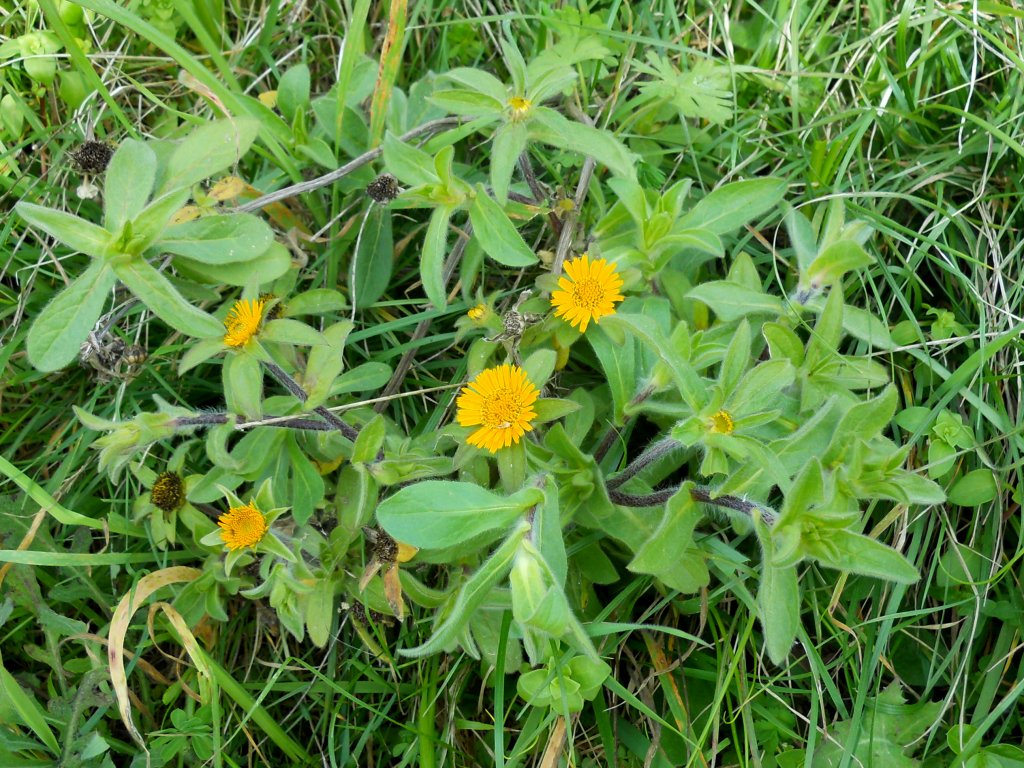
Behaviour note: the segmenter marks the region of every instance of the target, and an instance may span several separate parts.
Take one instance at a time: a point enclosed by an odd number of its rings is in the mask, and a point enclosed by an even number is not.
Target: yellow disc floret
[[[710,417],[709,428],[710,432],[722,434],[729,434],[733,432],[734,428],[734,423],[731,414],[725,410],[720,410]]]

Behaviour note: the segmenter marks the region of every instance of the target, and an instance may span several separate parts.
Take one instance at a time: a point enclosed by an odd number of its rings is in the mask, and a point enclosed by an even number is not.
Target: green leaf
[[[771,565],[766,561],[762,567],[761,581],[757,596],[757,614],[762,626],[766,647],[770,660],[777,665],[781,665],[788,656],[795,640],[800,624],[800,593],[797,577],[796,566],[779,567]]]
[[[823,250],[811,264],[807,270],[806,280],[817,286],[831,285],[842,279],[846,272],[862,268],[874,263],[875,259],[866,252],[858,242],[851,240],[841,240],[833,243]]]
[[[543,423],[554,421],[578,410],[581,408],[580,404],[571,400],[558,399],[552,398],[539,398],[535,403],[533,407],[537,414],[534,423]]]
[[[162,234],[170,219],[188,200],[191,194],[189,189],[179,189],[157,198],[142,210],[129,225],[120,232],[112,247],[122,253],[133,255],[140,255]]]
[[[502,124],[494,133],[490,158],[490,179],[496,200],[502,205],[506,203],[509,186],[520,156],[527,147],[528,137],[526,125],[521,122]]]
[[[850,335],[880,349],[890,350],[896,347],[892,339],[887,326],[873,314],[861,308],[847,305],[844,309],[843,320],[843,326]]]
[[[485,95],[499,104],[499,111],[503,108],[508,96],[507,88],[502,82],[489,73],[478,69],[465,67],[458,67],[441,74],[440,79],[453,82],[464,87]]]
[[[728,345],[720,367],[718,380],[726,397],[731,395],[750,364],[751,352],[751,333],[749,323],[745,320],[741,320],[733,333]]]
[[[421,657],[440,651],[451,645],[468,622],[473,612],[489,598],[493,596],[495,586],[510,570],[521,541],[529,529],[529,524],[522,520],[506,540],[462,586],[447,616],[426,642],[413,648],[399,650],[400,655],[412,657]]]
[[[184,277],[201,282],[218,284],[223,283],[236,286],[262,285],[272,282],[286,273],[292,266],[292,257],[287,247],[275,240],[261,255],[247,262],[235,262],[224,264],[207,264],[181,257],[177,257],[174,261],[175,269]],[[286,306],[286,315],[289,310]]]
[[[383,156],[385,167],[406,185],[413,186],[428,184],[438,184],[440,181],[435,171],[433,158],[424,151],[406,144],[388,131],[382,143]]]
[[[221,264],[250,261],[265,253],[273,241],[273,232],[264,221],[250,214],[238,213],[206,216],[167,228],[153,247],[206,264]]]
[[[296,443],[293,436],[289,436],[291,438],[287,442],[289,458],[292,466],[292,477],[290,501],[291,512],[296,524],[300,526],[305,525],[312,516],[317,504],[324,500],[325,486],[323,479],[312,462],[305,455]]]
[[[781,399],[780,392],[794,382],[796,372],[793,366],[786,360],[769,360],[759,364],[745,374],[732,394],[731,401],[736,415],[753,414],[779,407]]]
[[[915,583],[920,577],[913,565],[900,553],[873,538],[844,529],[830,529],[822,534],[828,537],[827,546],[823,546],[820,539],[804,537],[802,545],[807,556],[814,558],[827,567],[905,584]]]
[[[606,331],[607,323],[603,326],[595,326],[585,335],[597,357],[611,393],[614,412],[614,420],[616,424],[624,424],[625,409],[635,393],[637,382],[636,367],[637,363],[636,346],[633,336],[628,334],[620,341],[613,341]],[[604,318],[609,321],[615,316]]]
[[[767,322],[762,325],[761,331],[769,346],[770,354],[772,359],[788,360],[795,366],[800,366],[804,358],[804,346],[799,337],[791,328],[780,323],[772,322]]]
[[[104,176],[104,225],[107,230],[114,233],[119,232],[125,223],[133,219],[145,207],[155,182],[157,167],[157,157],[153,150],[144,142],[129,138],[122,142],[112,157]]]
[[[254,118],[234,116],[206,124],[194,130],[176,146],[168,158],[162,178],[159,183],[156,195],[160,196],[170,191],[189,187],[232,166],[248,151],[259,130],[259,124]]]
[[[301,321],[285,318],[280,318],[265,323],[259,335],[261,340],[272,342],[279,342],[296,345],[318,346],[324,344],[323,336],[313,328]]]
[[[811,768],[837,768],[841,765],[860,765],[878,768],[918,768],[920,763],[906,754],[941,719],[944,706],[942,702],[922,702],[906,705],[899,689],[899,684],[893,682],[879,696],[868,699],[862,713],[858,712],[854,719],[841,721],[831,727],[830,738],[821,742],[810,761]]]
[[[109,266],[99,261],[93,261],[77,279],[46,305],[32,324],[27,336],[27,351],[30,362],[40,371],[56,371],[75,360],[83,343],[96,323],[117,279]]]
[[[304,62],[289,68],[279,80],[277,91],[277,107],[290,125],[294,122],[296,114],[303,111],[309,106],[310,96],[310,69]]]
[[[262,416],[262,371],[259,361],[253,356],[242,353],[228,355],[223,365],[223,375],[224,393],[228,410],[253,420]]]
[[[998,495],[998,486],[995,476],[989,468],[980,468],[969,473],[958,479],[949,491],[948,501],[959,506],[976,507],[991,501]]]
[[[46,713],[35,697],[26,692],[10,672],[6,669],[6,665],[0,659],[0,689],[3,693],[5,720],[9,717],[14,721],[8,721],[9,725],[22,724],[28,727],[55,755],[60,754],[61,750],[56,738],[46,721]],[[13,756],[12,752],[7,754]]]
[[[473,234],[486,254],[499,263],[512,267],[523,267],[535,264],[538,260],[536,255],[525,242],[501,207],[487,194],[482,185],[477,185],[477,193],[469,210],[469,214],[473,229]]]
[[[199,338],[222,336],[224,332],[224,325],[209,314],[198,309],[184,299],[167,279],[159,272],[147,263],[142,261],[114,264],[114,270],[118,278],[155,314],[169,326],[187,335]]]
[[[456,89],[449,89],[436,91],[428,97],[429,101],[448,113],[468,117],[483,117],[492,116],[495,120],[499,120],[504,109],[504,103],[496,100],[487,95],[471,91]]]
[[[29,224],[45,232],[74,250],[101,259],[110,253],[113,237],[107,230],[83,219],[68,213],[21,201],[15,205],[15,211]]]
[[[345,320],[326,327],[322,334],[325,343],[312,347],[309,353],[308,360],[302,381],[302,386],[308,394],[306,409],[315,408],[323,404],[329,396],[331,388],[344,366],[343,352],[346,340],[353,327],[353,322]]]
[[[778,297],[748,288],[732,282],[719,280],[703,282],[689,291],[687,297],[699,300],[713,310],[722,321],[731,322],[747,315],[765,314],[778,315],[786,314],[783,302]]]
[[[768,177],[729,183],[712,191],[692,208],[679,222],[680,227],[696,227],[706,229],[718,235],[730,233],[774,208],[782,199],[786,189],[785,180]]]
[[[334,586],[334,580],[330,578],[318,579],[309,595],[305,599],[305,621],[310,640],[319,648],[325,647],[331,636],[330,632],[335,613]]]
[[[895,386],[889,385],[875,398],[858,403],[851,407],[843,417],[837,429],[837,434],[841,441],[847,441],[854,436],[859,439],[866,441],[880,433],[887,426],[894,416],[898,401],[898,396]]]
[[[330,397],[355,392],[373,391],[382,388],[388,381],[392,373],[391,367],[383,363],[375,362],[367,362],[344,373],[336,379],[330,390]]]
[[[368,464],[376,461],[383,446],[386,435],[386,422],[381,415],[377,414],[365,425],[361,428],[354,444],[351,459],[352,464]]]
[[[689,493],[692,484],[687,483],[667,501],[660,523],[648,540],[636,551],[635,556],[627,567],[631,572],[651,574],[670,588],[686,593],[695,593],[708,584],[710,578],[703,552],[693,544],[693,530],[703,515]]]
[[[356,309],[365,309],[378,300],[387,289],[392,274],[394,251],[391,211],[382,206],[374,205],[368,209],[349,267],[349,284],[352,301]]]
[[[434,209],[426,232],[420,267],[421,280],[427,297],[436,309],[443,310],[447,305],[443,268],[447,250],[447,238],[448,224],[453,210],[445,205]]]
[[[796,254],[798,267],[801,272],[806,272],[816,257],[818,252],[815,235],[811,224],[801,212],[784,204],[786,211],[785,222],[790,241]]]
[[[562,149],[587,155],[605,166],[615,174],[631,179],[635,179],[637,158],[617,139],[610,132],[570,120],[559,113],[547,107],[538,106],[533,109],[533,118],[529,123],[529,136],[539,141]]]
[[[393,538],[423,549],[437,549],[451,546],[485,533],[504,530],[530,507],[543,501],[543,494],[538,488],[526,488],[508,497],[502,496],[473,483],[445,481],[424,481],[403,488],[380,503],[377,510],[377,521]]]
[[[284,305],[283,317],[293,317],[308,314],[326,314],[339,311],[345,308],[347,304],[344,297],[340,292],[333,289],[321,288],[316,288],[305,291],[287,299]]]

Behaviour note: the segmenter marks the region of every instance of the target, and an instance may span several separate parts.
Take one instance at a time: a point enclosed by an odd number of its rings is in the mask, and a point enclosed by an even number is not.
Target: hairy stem
[[[301,402],[305,403],[308,397],[307,393],[284,370],[274,363],[265,361],[263,364],[276,380]],[[359,431],[346,423],[322,405],[313,409],[315,413],[323,418],[330,426],[339,431],[348,439],[353,442],[358,438]]]

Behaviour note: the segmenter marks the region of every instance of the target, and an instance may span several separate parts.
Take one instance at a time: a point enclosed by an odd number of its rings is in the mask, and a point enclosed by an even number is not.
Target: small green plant
[[[808,655],[814,683],[835,672],[817,648],[836,617],[821,595],[919,581],[902,534],[921,505],[985,505],[1007,486],[999,474],[966,461],[987,448],[983,428],[947,399],[934,406],[904,363],[885,317],[863,307],[854,286],[883,274],[888,233],[875,214],[837,196],[796,204],[805,188],[786,163],[747,163],[713,142],[740,113],[745,79],[758,80],[775,59],[742,70],[668,46],[636,54],[645,32],[595,33],[615,21],[605,12],[544,8],[534,54],[506,28],[491,64],[396,76],[384,53],[401,50],[401,33],[388,38],[379,66],[363,50],[371,3],[358,1],[337,68],[305,51],[243,93],[201,79],[207,65],[167,43],[189,31],[227,80],[241,75],[208,3],[135,2],[127,10],[90,0],[161,41],[223,117],[195,128],[177,129],[176,118],[119,143],[102,178],[101,209],[86,200],[76,215],[23,200],[14,209],[62,266],[68,284],[49,296],[38,279],[25,341],[28,362],[45,374],[86,359],[109,381],[122,372],[97,350],[125,316],[160,347],[153,389],[76,399],[76,440],[85,432],[104,478],[90,478],[91,508],[74,513],[38,493],[59,520],[146,542],[152,553],[104,549],[104,590],[123,597],[108,628],[111,691],[88,678],[84,696],[116,713],[157,763],[217,759],[225,730],[219,696],[230,697],[291,761],[309,761],[249,690],[212,662],[211,638],[249,611],[273,625],[279,655],[301,660],[298,643],[328,659],[345,623],[368,652],[344,654],[405,698],[412,668],[420,675],[415,730],[426,765],[436,716],[438,653],[455,654],[494,691],[494,755],[501,754],[513,674],[525,735],[591,718],[610,752],[617,748],[604,700],[621,699],[646,716],[663,717],[618,676],[622,637],[644,638],[675,727],[665,715],[665,739],[687,740],[702,721],[681,702],[657,636],[681,640],[699,651],[741,630],[704,624],[707,610],[743,621],[756,654],[736,654],[728,675],[785,678],[790,663]],[[744,736],[770,743],[776,765],[840,765],[852,759],[913,766],[919,739],[944,711],[936,701],[906,706],[896,686],[861,698],[851,717],[846,692],[828,679],[831,700],[815,712],[831,730],[815,749],[786,751],[805,722],[781,695]],[[174,604],[160,603],[157,639],[183,645],[192,666],[164,692],[165,713],[144,739],[132,722],[128,683],[141,673],[124,644],[135,610],[155,589],[178,584]],[[47,715],[2,666],[2,685],[47,753],[63,754],[50,729],[60,724],[85,764],[104,765],[127,741],[102,736],[66,693]],[[926,595],[969,617],[975,586],[1006,565],[959,544],[935,559],[940,575]],[[1016,753],[962,728],[948,743],[962,763],[1013,759]],[[63,74],[43,32],[41,54],[6,78],[36,91]],[[821,159],[822,141],[808,141],[815,188],[826,184],[855,143],[843,138]],[[9,87],[0,105],[4,128],[20,136],[31,116]],[[456,22],[416,32],[449,36],[465,62],[480,49]],[[932,341],[967,335],[954,312],[935,309]],[[716,676],[687,653],[678,662],[688,686]],[[651,617],[663,610],[702,618],[681,628]],[[86,563],[88,542],[74,542],[69,563]],[[77,624],[59,629],[76,639],[91,630]],[[259,50],[281,30],[268,22]],[[27,586],[18,610],[34,610]]]

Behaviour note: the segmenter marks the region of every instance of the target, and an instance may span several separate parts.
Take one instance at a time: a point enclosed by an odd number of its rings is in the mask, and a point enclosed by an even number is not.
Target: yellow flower
[[[231,507],[228,513],[221,515],[217,523],[221,530],[221,537],[229,550],[235,550],[247,547],[253,547],[261,541],[269,530],[265,517],[252,501],[248,505],[240,507]]]
[[[483,304],[479,304],[467,311],[468,317],[472,320],[477,321],[481,320],[484,316],[486,312],[486,308]]]
[[[464,388],[457,402],[457,421],[462,426],[481,426],[468,439],[469,443],[496,453],[498,449],[517,443],[525,432],[533,429],[530,423],[537,415],[532,407],[540,393],[519,367],[506,364],[485,370]]]
[[[528,114],[532,107],[532,102],[528,99],[518,96],[510,98],[508,104],[511,109],[511,120],[514,122],[522,120]]]
[[[557,316],[562,317],[584,333],[590,321],[598,322],[600,318],[615,313],[614,303],[624,300],[624,296],[618,292],[623,283],[614,266],[603,259],[590,260],[587,253],[565,264],[565,271],[568,276],[559,278],[559,289],[552,293],[551,302]]]
[[[226,331],[223,342],[229,347],[241,347],[250,341],[256,334],[260,327],[265,300],[261,299],[249,300],[244,299],[236,301],[224,320]]]
[[[733,432],[734,428],[734,423],[731,414],[725,410],[720,410],[710,417],[709,430],[711,432],[721,434],[729,434]]]

